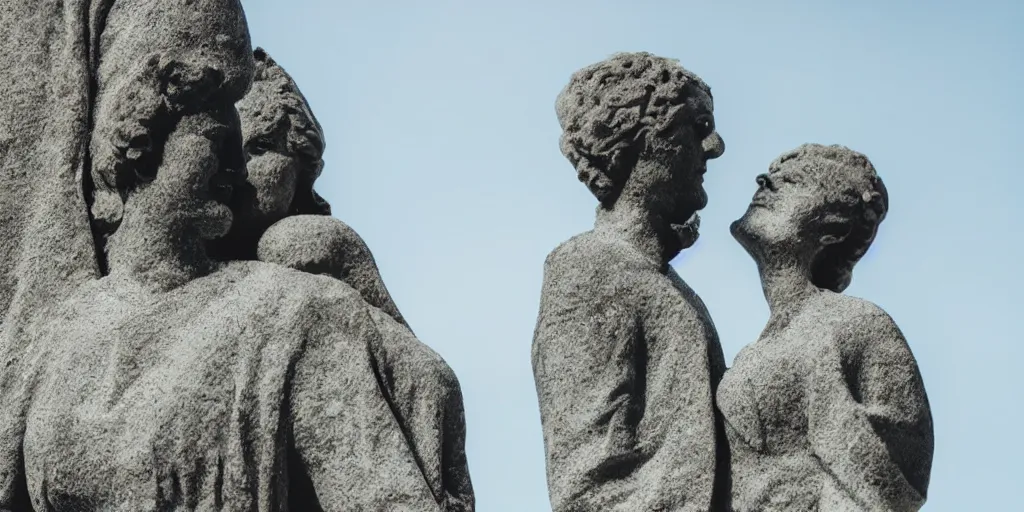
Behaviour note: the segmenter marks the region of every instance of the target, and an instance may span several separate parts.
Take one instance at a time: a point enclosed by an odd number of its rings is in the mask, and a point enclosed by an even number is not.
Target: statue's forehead
[[[714,112],[714,101],[711,92],[695,84],[691,89],[691,92],[686,100],[689,105],[695,110],[710,112]]]
[[[773,162],[769,167],[769,174],[777,174],[781,173],[794,174],[809,176],[818,168],[826,163],[812,157],[802,156],[795,154],[788,154],[780,157]]]

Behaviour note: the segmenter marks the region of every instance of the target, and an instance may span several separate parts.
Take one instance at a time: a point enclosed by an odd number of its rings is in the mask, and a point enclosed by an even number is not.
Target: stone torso
[[[18,504],[27,499],[37,511],[130,510],[243,510],[247,511],[346,510],[472,511],[474,503],[464,452],[464,422],[459,384],[445,361],[384,312],[367,305],[357,291],[336,279],[308,274],[261,262],[237,262],[167,293],[151,294],[107,277],[86,285],[22,334],[32,342],[19,363],[24,376],[0,382],[0,433],[22,446],[0,460],[1,499]],[[21,484],[11,482],[11,474],[21,474]]]
[[[277,509],[286,493],[283,410],[288,370],[301,349],[302,334],[287,331],[296,321],[302,305],[254,276],[228,270],[220,279],[201,280],[153,300],[145,293],[115,292],[110,279],[99,280],[79,292],[91,300],[69,301],[60,321],[43,326],[38,345],[60,348],[38,353],[25,433],[24,450],[26,476],[33,505],[37,510],[112,510]]]
[[[583,510],[708,510],[715,476],[716,431],[712,398],[713,389],[725,366],[714,325],[698,296],[669,268],[659,267],[626,244],[599,238],[592,232],[575,237],[555,250],[547,260],[542,304],[533,346],[535,373],[544,426],[552,501],[555,511]]]
[[[862,407],[856,394],[861,385],[858,380],[865,372],[857,369],[865,355],[848,333],[871,306],[864,301],[824,291],[812,299],[783,326],[765,333],[758,341],[743,348],[723,378],[717,393],[717,404],[724,419],[731,457],[733,507],[737,512],[752,511],[862,510],[864,506],[852,500],[850,492],[822,460],[835,457],[820,452],[813,439],[827,436],[832,439],[859,435],[854,428],[862,426],[854,422],[843,428],[842,422],[854,421],[841,416],[829,417],[820,413],[827,407],[839,407],[845,412]],[[848,455],[843,455],[842,464],[858,464]]]
[[[828,334],[817,331],[813,339],[807,339],[803,328],[815,321],[813,313],[793,319],[793,323],[774,336],[763,338],[741,350],[720,384],[717,395],[717,404],[724,418],[726,432],[732,457],[733,493],[747,496],[758,495],[758,509],[737,507],[737,510],[818,510],[814,494],[805,490],[821,487],[819,480],[824,474],[810,451],[807,434],[808,426],[805,398],[805,383],[813,364],[808,358],[812,352],[807,345],[835,343]]]

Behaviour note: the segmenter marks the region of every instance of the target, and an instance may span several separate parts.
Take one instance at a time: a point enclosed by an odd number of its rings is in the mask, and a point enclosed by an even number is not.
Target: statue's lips
[[[221,170],[214,175],[210,180],[208,186],[210,199],[217,202],[225,205],[230,203],[234,194],[234,176],[238,171],[226,170]]]
[[[698,213],[694,212],[684,223],[680,225],[681,227],[694,229],[698,229],[700,225],[700,217]]]
[[[678,232],[685,231],[692,231],[694,232],[698,230],[700,226],[700,217],[698,213],[694,212],[687,220],[682,223],[674,223],[671,225],[674,230]]]

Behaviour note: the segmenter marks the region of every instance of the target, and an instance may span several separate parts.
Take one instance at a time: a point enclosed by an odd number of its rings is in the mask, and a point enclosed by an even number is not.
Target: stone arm
[[[816,359],[817,363],[808,380],[808,398],[809,438],[812,451],[832,479],[824,484],[821,506],[827,509],[854,505],[864,510],[895,511],[917,511],[925,501],[933,447],[932,420],[921,376],[904,337],[888,315],[880,310],[853,320],[845,332],[840,334],[839,345],[820,349]]]
[[[463,398],[460,385],[455,374],[442,357],[416,338],[409,329],[390,318],[383,309],[367,308],[380,332],[380,343],[374,345],[373,357],[376,362],[381,387],[405,435],[435,499],[446,512],[472,512],[475,508],[475,499],[468,468],[465,450],[466,429]]]
[[[295,363],[289,401],[291,422],[290,459],[293,509],[335,511],[370,510],[393,510],[435,512],[442,510],[432,494],[411,447],[385,397],[379,381],[380,368],[373,355],[373,346],[380,343],[380,333],[366,309],[336,313],[337,305],[325,304],[318,307],[323,313],[311,327],[304,351]]]
[[[616,293],[613,281],[597,276],[582,276],[561,262],[548,260],[539,315],[532,348],[532,360],[544,435],[549,493],[554,512],[647,510],[639,506],[652,483],[639,481],[637,473],[644,460],[638,446],[637,429],[644,412],[645,365],[643,332],[629,293]]]

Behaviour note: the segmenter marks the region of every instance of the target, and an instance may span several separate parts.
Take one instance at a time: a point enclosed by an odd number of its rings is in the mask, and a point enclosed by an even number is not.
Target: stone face
[[[885,187],[866,157],[841,146],[805,145],[780,157],[757,179],[759,188],[746,214],[732,225],[733,234],[757,262],[772,315],[759,340],[740,351],[718,388],[717,404],[723,414],[732,458],[732,507],[737,511],[838,510],[918,510],[926,499],[934,442],[930,409],[920,373],[905,338],[891,318],[874,303],[841,294],[849,283],[853,267],[869,247],[886,212],[888,199]]]
[[[671,60],[644,53],[620,54],[576,72],[557,100],[557,112],[563,131],[561,147],[582,181],[600,201],[595,228],[560,245],[546,259],[539,316],[533,343],[533,365],[543,425],[549,489],[554,512],[666,510],[709,510],[723,504],[728,493],[725,445],[712,397],[726,366],[715,328],[702,301],[667,263],[697,238],[697,212],[708,201],[702,186],[707,160],[721,156],[725,146],[714,127],[710,90],[700,79]]]
[[[474,510],[474,500],[464,452],[465,429],[460,388],[452,370],[404,325],[361,238],[343,224],[323,215],[330,210],[311,188],[321,165],[322,135],[312,116],[294,115],[301,95],[268,95],[265,52],[253,54],[240,4],[235,0],[33,2],[6,0],[0,6],[17,40],[4,62],[5,85],[25,101],[1,109],[4,146],[2,212],[15,220],[2,226],[16,241],[1,282],[6,313],[0,341],[0,511],[54,510]],[[288,101],[286,143],[252,166],[258,171],[247,176],[245,160],[257,158],[252,118],[278,105],[275,99]],[[25,136],[8,137],[20,123],[42,127],[70,126],[62,139],[34,141]],[[36,168],[49,154],[53,165]],[[253,261],[262,246],[266,261]],[[57,48],[52,56],[36,48]],[[247,111],[245,97],[258,105]]]

